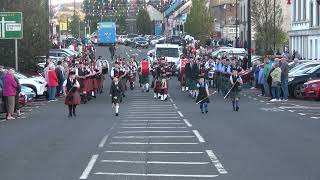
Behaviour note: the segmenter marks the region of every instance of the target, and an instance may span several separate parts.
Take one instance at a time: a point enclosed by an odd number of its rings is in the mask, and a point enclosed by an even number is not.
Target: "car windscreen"
[[[178,48],[158,48],[157,47],[156,52],[157,57],[179,57],[179,53]]]
[[[144,38],[137,38],[134,40],[139,41],[146,41],[146,39]]]
[[[310,74],[311,74],[319,70],[320,69],[320,65],[319,65],[315,67],[313,67],[311,68],[306,71],[305,73]]]

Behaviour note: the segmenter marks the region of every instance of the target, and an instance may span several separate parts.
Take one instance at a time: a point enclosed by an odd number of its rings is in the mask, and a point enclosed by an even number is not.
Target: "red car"
[[[320,100],[320,79],[318,80],[312,80],[305,83],[304,84],[305,98],[308,99],[313,99]]]

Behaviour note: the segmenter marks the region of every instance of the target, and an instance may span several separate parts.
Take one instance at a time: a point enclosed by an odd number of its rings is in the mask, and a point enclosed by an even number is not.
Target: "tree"
[[[19,66],[19,70],[28,70],[33,69],[36,63],[34,60],[35,56],[43,56],[47,54],[50,45],[49,40],[49,23],[48,4],[48,0],[15,0],[11,1],[2,1],[1,7],[6,11],[11,11],[16,12],[23,11],[23,39],[18,40],[18,50]],[[0,40],[0,50],[1,64],[7,66],[14,67],[14,40]]]
[[[152,30],[152,25],[150,17],[148,12],[144,9],[143,9],[141,10],[140,10],[138,15],[137,18],[136,22],[137,28],[139,34],[151,34]]]
[[[80,32],[80,28],[81,22],[80,16],[78,14],[74,14],[72,18],[72,21],[70,23],[70,30],[71,34],[75,37],[79,37],[80,34],[81,36]]]
[[[276,46],[276,50],[280,48],[284,44],[288,41],[287,33],[283,31],[281,27],[283,22],[283,17],[281,5],[279,1],[271,0],[254,0],[252,3],[252,18],[253,26],[256,32],[255,36],[256,46],[258,50],[257,52],[261,55],[268,54],[274,49],[273,44],[274,46],[274,39]],[[275,3],[275,17],[274,14],[274,1]],[[275,27],[274,24],[274,18],[275,20]]]
[[[188,14],[187,20],[185,24],[185,28],[186,32],[187,32],[198,40],[200,40],[203,44],[207,38],[211,33],[212,29],[212,22],[213,24],[212,18],[209,11],[206,7],[205,5],[205,1],[201,0],[193,0],[191,9],[190,14]]]

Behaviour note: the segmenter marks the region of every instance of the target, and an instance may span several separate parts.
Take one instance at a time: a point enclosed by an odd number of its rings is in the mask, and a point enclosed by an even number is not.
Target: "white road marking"
[[[175,103],[174,102],[172,98],[169,99],[171,103]]]
[[[214,165],[220,174],[226,174],[228,173],[218,159],[212,150],[206,150],[206,152]]]
[[[93,167],[99,156],[100,155],[95,154],[97,155],[93,155],[91,158],[91,159],[88,164],[86,168],[82,174],[79,179],[87,179]]]
[[[98,146],[98,148],[103,148],[109,136],[109,134],[105,135],[101,141]]]
[[[119,133],[125,134],[136,133],[187,133],[191,131],[118,131],[120,132],[116,132]]]
[[[141,123],[142,124],[135,123],[137,124],[120,124],[120,126],[147,126],[148,124],[151,125],[180,125],[185,123],[143,123],[145,124]]]
[[[172,105],[164,105],[166,104],[160,105],[146,104],[135,103],[131,103],[131,105],[146,105],[148,107],[172,107]]]
[[[296,111],[293,110],[287,110],[292,113]]]
[[[205,152],[178,152],[162,151],[146,151],[148,152],[144,151],[105,151],[105,153],[117,153],[132,154],[202,154]]]
[[[173,106],[176,110],[177,109],[179,108],[175,105],[177,104],[173,104]]]
[[[138,116],[140,117],[136,116],[124,116],[125,118],[136,119],[178,119],[179,117],[174,116],[168,117],[170,116],[156,116],[150,117]]]
[[[157,138],[193,138],[196,136],[116,136],[111,138],[120,139],[146,139],[150,138],[148,139]]]
[[[123,120],[121,121],[130,122],[178,122],[181,120]]]
[[[192,127],[192,125],[187,119],[183,119],[183,120],[188,127]]]
[[[179,128],[183,129],[184,128],[188,128],[186,127],[147,127],[143,126],[145,127],[120,127],[118,128],[122,128],[126,129],[124,128],[131,129],[129,128],[134,129],[138,129],[142,128],[143,130],[143,128],[152,129],[174,129]]]
[[[141,142],[111,142],[110,144],[126,145],[195,145],[200,143],[153,143],[149,142],[145,143]]]
[[[184,115],[180,112],[182,111],[177,111],[180,116],[180,117],[184,117]]]
[[[162,110],[156,109],[158,110],[149,111],[151,112],[146,112],[146,110],[128,110],[129,113],[144,113],[148,114],[151,113],[149,114],[156,113],[176,113],[176,111],[172,110],[164,110],[166,109]]]
[[[266,101],[260,100],[261,104],[262,103]]]
[[[304,113],[298,113],[299,115],[303,116],[307,115]]]
[[[187,165],[200,165],[209,164],[209,162],[181,162],[165,161],[136,161],[120,160],[101,160],[101,162],[107,163],[105,162],[114,163],[126,163],[143,164],[170,164]]]
[[[320,117],[310,117],[313,119],[320,119]]]
[[[3,119],[5,120],[0,120],[0,122],[6,122],[8,120]]]
[[[204,143],[206,141],[204,139],[197,130],[193,130],[193,132],[198,139],[200,143]]]
[[[97,172],[96,175],[105,175],[122,176],[135,176],[152,177],[177,177],[194,178],[209,178],[218,177],[218,175],[194,175],[178,174],[145,174],[129,173],[118,173],[102,172]]]

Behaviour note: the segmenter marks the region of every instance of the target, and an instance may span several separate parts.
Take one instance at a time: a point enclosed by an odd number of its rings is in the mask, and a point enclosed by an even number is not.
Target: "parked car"
[[[36,96],[41,96],[45,94],[46,90],[46,82],[43,77],[29,77],[25,75],[18,72],[15,72],[14,76],[18,79],[21,85],[26,86],[30,88],[35,92]]]
[[[299,65],[301,65],[301,64],[310,62],[312,60],[300,60],[296,62],[293,61],[289,63],[288,64],[290,70]]]
[[[126,39],[125,40],[124,45],[129,46],[131,45],[134,38],[139,36],[136,34],[128,34]]]
[[[36,93],[33,91],[34,90],[26,86],[22,85],[21,87],[21,91],[25,96],[26,94],[27,100],[28,101],[32,101],[35,97],[36,99]]]
[[[304,82],[304,86],[305,98],[308,99],[320,100],[320,79],[316,79],[318,80],[312,80],[305,83]]]
[[[57,49],[51,49],[49,52],[49,56],[57,57],[61,57],[65,58],[67,57],[71,59],[69,60],[72,60],[74,56],[73,57],[70,53]]]
[[[304,83],[306,83],[308,81],[315,79],[320,79],[320,65],[317,66],[312,68],[305,72],[301,72],[297,74],[293,74],[289,75],[288,82],[289,93],[292,97],[302,99],[300,98],[304,98],[305,94],[304,87]]]
[[[5,104],[2,94],[2,87],[0,87],[0,113],[4,113],[5,111]]]
[[[161,44],[165,43],[166,37],[161,36],[157,36],[154,40],[151,40],[150,45],[155,46],[157,44]]]
[[[302,72],[306,70],[307,69],[309,69],[319,65],[320,63],[320,61],[310,61],[312,62],[307,62],[297,66],[293,68],[289,71],[289,76],[296,74],[302,74],[299,72]]]
[[[132,47],[138,48],[139,47],[148,48],[149,46],[148,42],[147,41],[144,37],[137,37],[133,39],[132,43]]]
[[[174,35],[172,36],[170,36],[167,40],[166,42],[172,44],[182,45],[182,38],[180,36]]]

